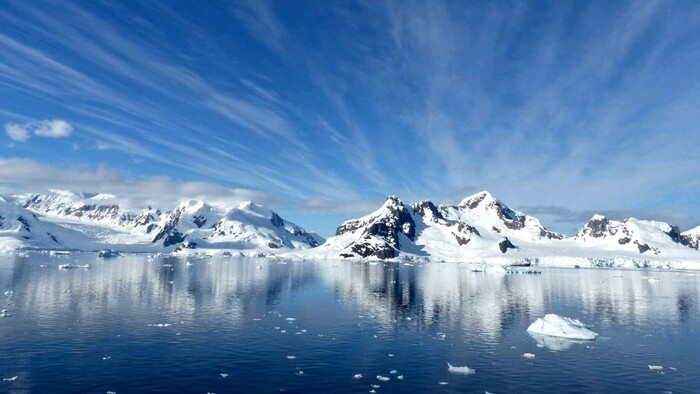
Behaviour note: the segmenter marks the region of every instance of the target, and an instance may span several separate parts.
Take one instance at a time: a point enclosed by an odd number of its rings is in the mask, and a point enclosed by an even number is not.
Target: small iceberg
[[[539,318],[527,328],[527,332],[549,336],[580,340],[594,340],[599,334],[587,329],[579,320],[560,316],[555,314],[548,314],[543,318]]]
[[[447,363],[448,367],[448,372],[451,373],[467,375],[471,375],[476,373],[477,372],[473,369],[472,369],[467,366],[454,366],[449,363]]]
[[[82,265],[66,264],[62,264],[58,266],[59,270],[72,269],[89,269],[92,267],[88,264]]]
[[[106,259],[119,257],[121,254],[115,250],[109,249],[105,249],[98,252],[98,258]]]
[[[648,365],[649,370],[658,371],[663,370],[664,367],[663,366],[655,365]]]
[[[361,374],[355,374],[353,377],[353,379],[357,380],[361,380],[363,377],[363,375]]]
[[[536,357],[534,354],[530,353],[525,353],[522,355],[524,358],[533,359]]]
[[[6,382],[10,382],[14,381],[18,379],[18,376],[12,376],[14,377],[7,378],[3,378],[3,381]]]
[[[378,375],[376,376],[377,380],[382,381],[389,381],[390,379],[389,377],[381,376],[382,375]]]

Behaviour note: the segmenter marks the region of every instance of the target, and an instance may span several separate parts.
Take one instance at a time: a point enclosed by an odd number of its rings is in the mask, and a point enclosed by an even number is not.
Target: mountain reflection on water
[[[18,379],[0,386],[0,390],[109,391],[347,391],[366,392],[373,377],[395,368],[406,375],[405,385],[383,383],[381,392],[487,391],[526,390],[534,384],[554,391],[574,382],[585,388],[606,392],[627,378],[638,390],[671,388],[682,391],[698,383],[695,376],[681,371],[700,364],[694,355],[700,348],[694,338],[698,328],[700,278],[693,272],[546,269],[539,275],[475,272],[469,264],[436,263],[416,265],[327,261],[287,261],[279,259],[186,258],[134,255],[98,261],[93,254],[76,254],[65,257],[31,254],[0,257],[0,293],[11,316],[0,320],[0,339],[6,348],[0,355],[0,371],[7,377],[17,375]],[[597,341],[576,341],[526,334],[529,323],[550,312],[579,319],[601,335]],[[465,364],[477,369],[477,374],[462,380],[446,372],[446,362]],[[646,363],[678,363],[682,368],[661,378],[648,373]],[[91,264],[91,269],[58,269],[59,264]],[[581,376],[560,367],[562,363],[588,371]],[[521,356],[524,351],[537,353],[537,358],[526,363]],[[362,372],[370,379],[357,383],[351,376]],[[443,379],[451,385],[436,386]],[[606,368],[597,359],[617,369]],[[265,379],[247,379],[252,374]]]

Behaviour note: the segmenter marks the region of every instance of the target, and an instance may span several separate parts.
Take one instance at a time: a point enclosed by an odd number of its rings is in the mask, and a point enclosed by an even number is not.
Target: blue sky
[[[540,217],[550,228],[571,232],[597,211],[618,218],[630,216],[670,221],[686,229],[700,224],[700,5],[695,1],[578,2],[296,1],[33,2],[10,0],[0,4],[0,121],[7,132],[0,137],[0,191],[9,192],[55,188],[122,194],[165,204],[182,197],[203,196],[216,200],[253,199],[280,211],[283,216],[329,236],[340,221],[370,212],[390,193],[410,202],[428,198],[440,203],[456,203],[473,192],[488,190],[513,207]]]

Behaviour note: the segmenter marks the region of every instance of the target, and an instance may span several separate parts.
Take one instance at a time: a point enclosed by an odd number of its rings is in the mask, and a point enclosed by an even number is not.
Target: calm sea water
[[[190,259],[130,256],[100,262],[92,253],[58,258],[34,253],[26,257],[0,257],[0,298],[11,316],[0,320],[0,377],[18,379],[0,382],[0,392],[190,392],[194,393],[259,392],[417,392],[434,393],[581,392],[700,392],[700,277],[694,272],[675,272],[547,269],[540,275],[513,275],[472,272],[466,265],[450,264],[415,265],[228,259]],[[548,312],[580,319],[601,335],[597,340],[580,343],[531,337],[525,330],[530,323]],[[447,373],[447,363],[476,369],[476,374],[468,376]],[[91,264],[91,269],[58,270],[58,264]],[[663,365],[663,371],[650,370],[648,365]],[[534,360],[522,357],[525,352],[536,354]],[[389,377],[390,381],[378,381],[377,375]]]

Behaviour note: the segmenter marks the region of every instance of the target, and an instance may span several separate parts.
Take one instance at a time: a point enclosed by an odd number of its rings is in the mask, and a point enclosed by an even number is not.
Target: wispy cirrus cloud
[[[475,191],[488,189],[514,207],[559,206],[575,212],[605,211],[698,212],[700,191],[691,188],[700,147],[700,76],[692,71],[700,67],[700,6],[693,3],[553,3],[540,6],[527,4],[385,1],[305,4],[304,8],[289,2],[211,3],[195,10],[186,4],[150,2],[141,4],[46,2],[40,7],[24,2],[9,2],[0,12],[0,94],[9,98],[2,122],[21,125],[31,119],[61,116],[81,131],[73,136],[82,147],[112,146],[112,150],[91,153],[84,149],[69,159],[93,166],[103,160],[116,167],[123,157],[143,161],[142,171],[158,170],[184,179],[196,178],[258,190],[277,191],[296,202],[290,205],[310,214],[333,213],[347,201],[380,201],[385,195],[418,196],[452,204]],[[562,214],[551,218],[556,227],[581,218]],[[14,128],[15,137],[31,136]]]

